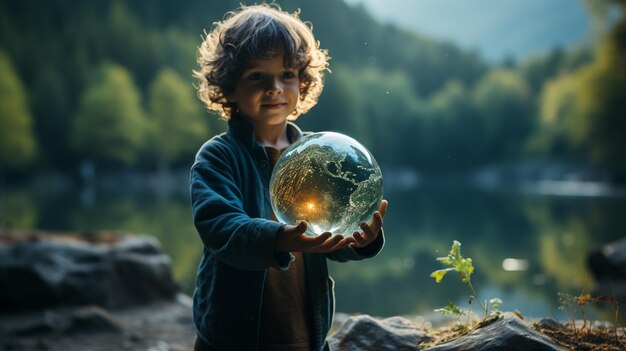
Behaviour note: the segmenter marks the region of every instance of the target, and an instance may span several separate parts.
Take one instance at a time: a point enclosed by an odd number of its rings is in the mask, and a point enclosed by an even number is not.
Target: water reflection
[[[464,256],[473,258],[476,271],[471,280],[482,298],[500,297],[503,301],[502,310],[520,310],[526,317],[557,315],[557,292],[576,294],[593,289],[594,281],[586,266],[586,253],[603,244],[620,238],[626,229],[626,223],[622,219],[626,204],[623,198],[555,197],[478,190],[459,187],[432,186],[421,182],[418,189],[390,191],[385,196],[390,202],[390,210],[385,220],[386,246],[377,258],[359,262],[331,263],[331,273],[336,281],[337,311],[349,313],[366,313],[379,316],[427,314],[451,301],[466,306],[470,291],[455,277],[437,284],[429,275],[441,266],[434,258],[447,254],[453,239],[462,242]],[[0,194],[0,222],[4,227],[33,228],[61,231],[117,230],[156,235],[164,250],[172,259],[174,274],[184,290],[191,293],[202,246],[193,226],[189,202],[186,196],[172,195],[94,193],[95,202],[85,206],[81,205],[80,191],[45,194],[22,190],[10,190]]]
[[[36,228],[56,231],[81,233],[100,230],[128,232],[138,234],[150,234],[158,238],[164,251],[171,257],[174,276],[184,291],[192,292],[195,275],[195,270],[199,261],[202,248],[201,242],[197,235],[192,220],[189,202],[185,197],[177,196],[163,197],[162,194],[109,194],[92,189],[96,203],[83,203],[84,191],[72,193],[51,194],[44,196],[40,193],[21,191],[10,191],[0,196],[3,205],[0,214],[0,221],[8,228]],[[17,212],[22,216],[15,216]]]
[[[453,240],[462,241],[464,256],[473,258],[476,269],[473,281],[483,299],[499,296],[504,301],[502,308],[506,310],[518,309],[527,316],[549,316],[559,314],[557,292],[566,291],[576,294],[593,289],[594,282],[586,265],[587,253],[603,244],[620,238],[625,228],[620,214],[626,210],[626,201],[620,198],[611,199],[574,197],[570,198],[526,195],[510,192],[487,192],[464,188],[437,187],[425,185],[414,191],[385,194],[390,202],[390,210],[385,222],[387,241],[384,251],[375,259],[356,263],[333,264],[331,269],[337,280],[337,310],[349,312],[363,312],[383,316],[399,314],[426,314],[450,301],[466,306],[470,291],[455,278],[436,284],[429,274],[440,267],[435,258],[446,254]],[[515,269],[503,269],[503,261],[517,257]]]
[[[0,195],[0,228],[4,227],[9,228],[32,228],[36,226],[38,222],[38,206],[36,206],[32,194],[26,191],[11,191],[11,192]]]

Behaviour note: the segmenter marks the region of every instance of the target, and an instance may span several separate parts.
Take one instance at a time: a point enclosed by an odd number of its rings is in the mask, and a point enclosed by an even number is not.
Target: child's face
[[[235,90],[229,98],[229,102],[235,102],[241,116],[256,125],[262,125],[266,126],[283,124],[291,113],[295,110],[300,91],[300,82],[297,68],[284,67],[282,49],[272,59],[252,59],[246,62],[243,73],[236,85]]]

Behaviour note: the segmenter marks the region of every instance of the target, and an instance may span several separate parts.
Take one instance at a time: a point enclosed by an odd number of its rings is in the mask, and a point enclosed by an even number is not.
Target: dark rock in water
[[[80,236],[34,235],[7,233],[1,232],[0,237],[0,287],[0,310],[24,310],[57,306],[97,305],[105,307],[122,307],[145,303],[157,299],[173,299],[176,295],[178,288],[172,277],[169,258],[161,252],[158,241],[151,236],[106,236],[106,240],[91,242],[94,238],[88,236],[86,240]]]
[[[425,331],[420,329],[407,319],[402,317],[392,317],[385,319],[379,320],[366,315],[348,317],[335,333],[327,339],[332,350],[339,351],[366,351],[375,350],[379,351],[392,350],[396,351],[411,350],[417,350],[420,343],[429,341],[431,338]]]
[[[588,258],[588,264],[597,281],[597,285],[593,295],[602,295],[616,298],[622,304],[626,303],[626,237],[606,245],[599,250],[592,252]]]
[[[605,245],[599,250],[591,253],[588,260],[590,268],[596,277],[601,278],[611,278],[623,280],[626,280],[626,237],[622,239]]]
[[[550,339],[542,334],[534,330],[523,321],[511,315],[507,315],[502,319],[498,320],[484,327],[477,329],[471,333],[448,342],[424,350],[427,351],[458,351],[462,350],[485,351],[525,351],[529,350],[540,351],[567,351],[567,349],[560,346]]]

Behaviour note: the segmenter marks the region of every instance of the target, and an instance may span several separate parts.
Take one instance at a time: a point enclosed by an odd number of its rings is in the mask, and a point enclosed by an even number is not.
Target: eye
[[[258,72],[253,72],[248,76],[248,80],[257,81],[262,79],[262,74]]]
[[[296,77],[296,74],[292,71],[287,71],[283,72],[282,75],[281,75],[283,79],[291,79]]]

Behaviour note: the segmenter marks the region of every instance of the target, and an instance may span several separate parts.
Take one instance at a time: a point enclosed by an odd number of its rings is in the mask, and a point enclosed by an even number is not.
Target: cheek
[[[300,93],[300,82],[296,83],[289,84],[287,89],[289,90],[291,94],[293,94],[297,97]]]
[[[237,99],[240,104],[243,103],[250,103],[258,99],[261,94],[262,93],[259,93],[258,89],[254,89],[254,87],[242,87],[239,91],[238,97]]]

